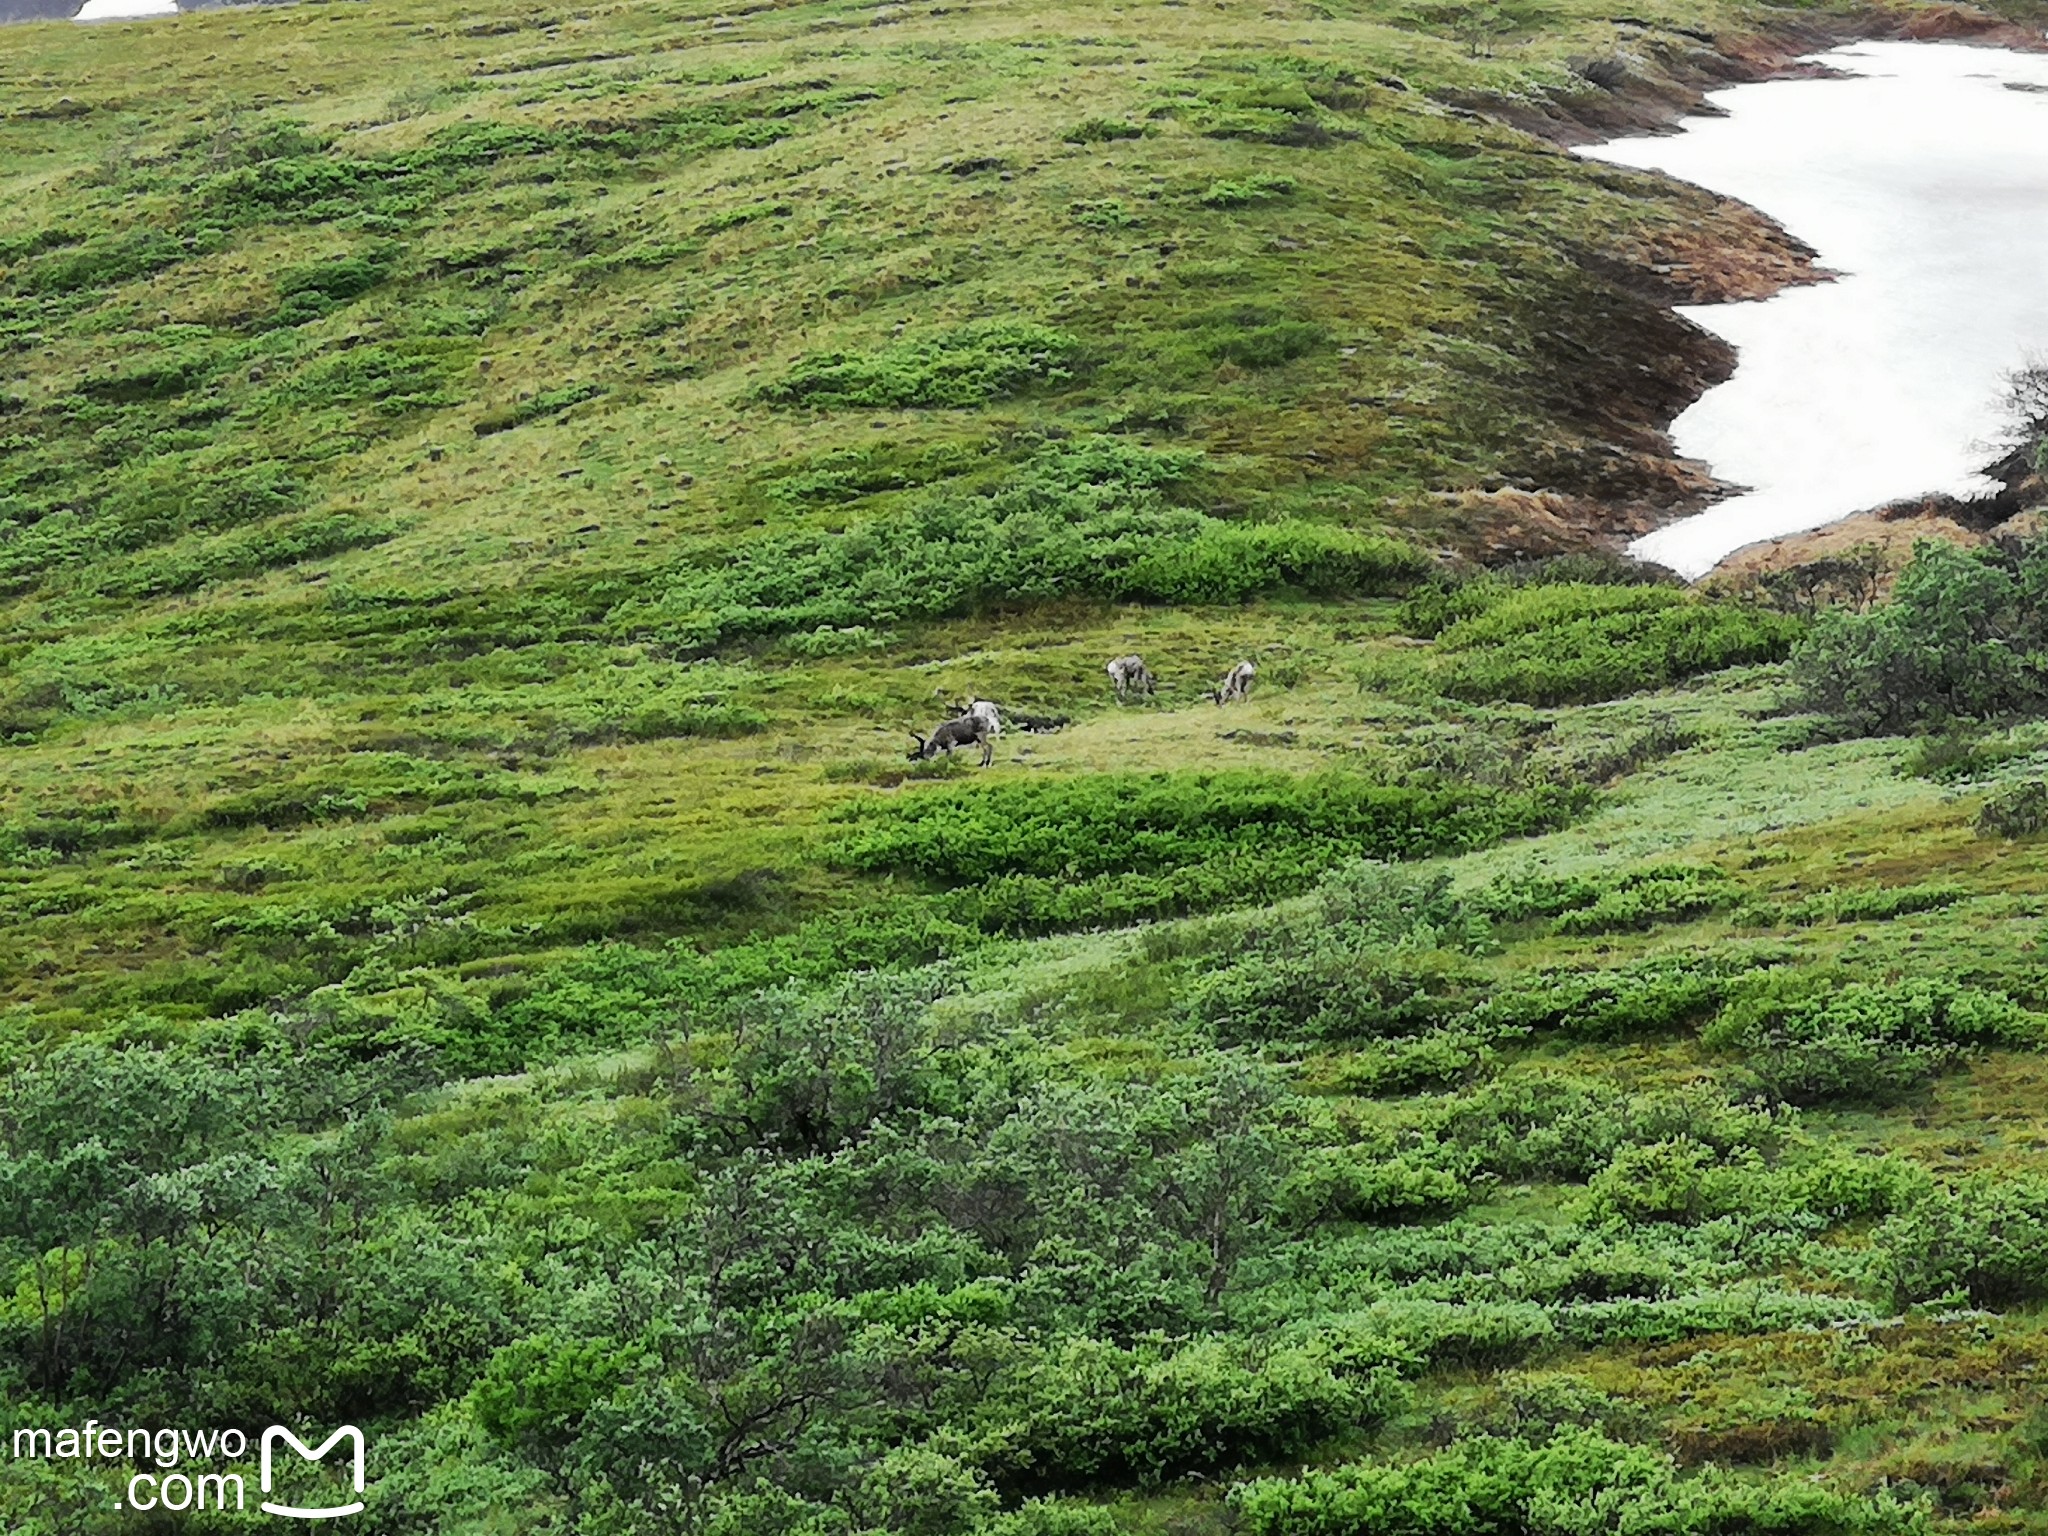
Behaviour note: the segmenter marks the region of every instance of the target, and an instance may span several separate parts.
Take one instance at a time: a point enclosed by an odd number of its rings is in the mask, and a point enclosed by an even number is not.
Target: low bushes
[[[1473,898],[1474,907],[1499,921],[1516,922],[1539,917],[1554,917],[1553,931],[1567,935],[1643,930],[1662,922],[1687,920],[1735,905],[1741,891],[1719,871],[1709,866],[1665,864],[1626,870],[1617,874],[1557,876],[1531,872],[1504,877]]]
[[[1454,1019],[1467,1007],[1479,978],[1458,952],[1477,953],[1488,943],[1486,928],[1450,891],[1446,875],[1425,876],[1362,859],[1335,869],[1317,884],[1313,920],[1281,929],[1190,990],[1183,1005],[1189,1016],[1212,1029],[1225,1041],[1301,1038],[1366,1040],[1420,1036]]]
[[[1925,884],[1908,886],[1825,891],[1786,907],[1777,915],[1785,922],[1796,926],[1873,921],[1886,921],[1902,916],[1943,909],[1967,899],[1970,893],[1966,887],[1944,884]]]
[[[1294,193],[1297,185],[1292,177],[1260,174],[1234,180],[1220,179],[1211,183],[1198,197],[1199,203],[1212,208],[1236,208],[1285,199]]]
[[[539,392],[513,403],[481,412],[473,424],[473,432],[479,437],[510,430],[564,411],[597,397],[604,392],[602,387],[591,383],[574,383]]]
[[[840,815],[846,828],[827,848],[827,858],[842,867],[866,873],[894,873],[974,887],[981,924],[995,932],[1096,924],[1300,892],[1337,862],[1354,857],[1405,858],[1476,847],[1562,823],[1584,802],[1583,793],[1550,789],[1514,793],[1469,787],[1419,788],[1387,785],[1340,771],[1298,776],[1261,769],[1211,773],[1106,774],[937,789],[916,796],[857,804]]]
[[[1209,772],[1108,773],[1041,781],[1004,781],[855,806],[841,815],[850,828],[830,849],[834,861],[855,870],[904,872],[958,882],[1014,872],[1064,878],[1170,869],[1252,847],[1293,848],[1324,866],[1346,857],[1402,858],[1478,847],[1560,820],[1582,798],[1563,791],[1502,792],[1463,785],[1430,789],[1388,785],[1342,771],[1297,775],[1275,770],[1244,769]]]
[[[1737,1053],[1767,1091],[1785,1103],[1804,1104],[1844,1101],[1885,1102],[1926,1084],[1969,1049],[1998,1044],[2033,1044],[2041,1038],[2042,1019],[2003,994],[1927,978],[1890,985],[1859,983],[1830,985],[1822,978],[1795,975],[1744,1000],[1703,1034],[1707,1044]]]
[[[1473,1173],[1487,1172],[1506,1179],[1588,1180],[1609,1165],[1619,1150],[1683,1137],[1710,1149],[1720,1160],[1749,1149],[1769,1156],[1784,1141],[1784,1127],[1768,1112],[1704,1090],[1658,1093],[1629,1093],[1608,1081],[1559,1072],[1525,1072],[1487,1083],[1461,1096],[1442,1101],[1425,1123],[1428,1131]]]
[[[1280,1039],[1368,1040],[1410,1037],[1424,1034],[1463,1015],[1478,985],[1478,974],[1444,956],[1372,955],[1335,941],[1294,954],[1252,957],[1217,975],[1192,998],[1190,1014],[1212,1027],[1224,1042]]]
[[[1686,1136],[1644,1145],[1621,1148],[1608,1166],[1588,1181],[1595,1213],[1634,1222],[1663,1221],[1690,1223],[1722,1215],[1739,1208],[1747,1192],[1746,1167],[1724,1165],[1714,1150]]]
[[[1463,1177],[1430,1156],[1377,1157],[1357,1147],[1323,1148],[1311,1156],[1281,1193],[1280,1207],[1291,1220],[1304,1224],[1326,1221],[1399,1222],[1456,1211],[1470,1201],[1470,1191]]]
[[[1397,591],[1428,564],[1420,550],[1391,538],[1295,520],[1256,524],[1228,522],[1170,500],[1170,492],[1199,469],[1198,455],[1153,450],[1118,438],[1095,438],[1043,449],[987,494],[935,493],[912,509],[836,532],[807,531],[707,549],[673,574],[662,597],[623,605],[612,615],[615,628],[691,654],[745,638],[964,615],[997,605],[1076,596],[1163,602],[1236,602],[1280,586],[1339,594]]]
[[[1897,1306],[1956,1295],[1982,1306],[1999,1307],[2048,1300],[2048,1181],[2001,1173],[1975,1176],[1932,1196],[1886,1223],[1876,1237]]]
[[[1590,1430],[1565,1430],[1543,1445],[1493,1438],[1466,1440],[1415,1462],[1358,1464],[1292,1479],[1261,1479],[1233,1489],[1231,1504],[1248,1536],[1491,1536],[1540,1531],[1656,1531],[1662,1536],[1712,1536],[1799,1531],[1806,1536],[1899,1535],[1922,1527],[1912,1510],[1887,1498],[1851,1499],[1802,1480],[1749,1483],[1725,1474],[1684,1475],[1669,1456],[1650,1448],[1618,1443]]]
[[[317,319],[371,291],[390,276],[394,265],[392,252],[378,250],[365,253],[344,255],[287,268],[276,281],[281,303],[277,318],[279,325],[294,325]]]
[[[1494,1370],[1521,1363],[1553,1343],[1557,1334],[1542,1307],[1520,1302],[1449,1302],[1420,1298],[1403,1298],[1380,1303],[1352,1320],[1359,1328],[1361,1341],[1371,1341],[1430,1365]]]
[[[1740,890],[1716,869],[1668,864],[1630,872],[1599,892],[1589,904],[1560,913],[1553,927],[1561,934],[1588,934],[1643,930],[1662,922],[1689,920],[1731,906],[1737,899]]]
[[[1195,318],[1191,326],[1199,346],[1213,358],[1253,370],[1273,368],[1302,357],[1326,345],[1330,336],[1323,326],[1262,305],[1232,305]]]
[[[1739,665],[1782,659],[1801,630],[1797,620],[1756,607],[1704,600],[1674,587],[1573,583],[1519,587],[1476,582],[1448,602],[1433,618],[1446,621],[1437,636],[1436,685],[1448,696],[1476,701],[1515,700],[1539,706],[1589,702],[1662,687],[1691,676]]]
[[[2011,840],[2035,835],[2048,828],[2048,783],[2038,779],[2031,779],[1999,789],[1989,796],[1980,808],[1976,828],[1980,835]]]
[[[1844,729],[1863,734],[1891,734],[1943,728],[1957,721],[2039,712],[2048,702],[2048,635],[2041,618],[2048,581],[2048,551],[2035,548],[2015,559],[1993,551],[1967,552],[1938,541],[1921,542],[1895,584],[1890,601],[1867,611],[1834,610],[1822,616],[1792,654],[1792,675],[1803,707],[1831,717]]]
[[[1475,1029],[1448,1026],[1422,1035],[1363,1042],[1342,1054],[1315,1058],[1305,1067],[1303,1085],[1305,1092],[1334,1092],[1370,1096],[1400,1096],[1428,1090],[1440,1090],[1487,1076],[1498,1063],[1498,1039]]]
[[[1079,343],[1065,333],[1023,320],[988,320],[929,336],[915,337],[871,353],[831,352],[801,357],[781,379],[759,390],[761,400],[784,406],[886,408],[974,406],[1018,393],[1030,385],[1068,380],[1077,361]]]
[[[1005,1488],[1077,1489],[1119,1480],[1151,1486],[1186,1474],[1300,1455],[1334,1432],[1381,1420],[1406,1402],[1407,1392],[1396,1373],[1382,1368],[1354,1374],[1324,1351],[1303,1345],[1252,1351],[1231,1340],[1214,1338],[1177,1346],[1146,1342],[1125,1349],[1093,1339],[1075,1338],[1032,1370],[1004,1383],[989,1406],[1005,1424],[978,1457]]]
[[[1671,1297],[1625,1297],[1573,1303],[1556,1309],[1555,1321],[1559,1337],[1583,1348],[1618,1343],[1661,1344],[1710,1335],[1769,1334],[1795,1330],[1818,1330],[1876,1321],[1869,1305],[1853,1298],[1788,1289],[1781,1284],[1747,1284]]]
[[[1063,136],[1066,142],[1077,144],[1090,144],[1142,138],[1144,130],[1140,125],[1122,119],[1088,118],[1070,128]]]
[[[1550,969],[1501,990],[1477,1011],[1478,1020],[1492,1027],[1563,1033],[1579,1039],[1610,1040],[1647,1037],[1702,1025],[1715,1016],[1734,993],[1741,979],[1791,957],[1780,948],[1729,951],[1726,947],[1712,952],[1697,951],[1655,956],[1610,969]]]
[[[1425,558],[1412,546],[1392,538],[1291,519],[1267,523],[1226,523],[1211,519],[1186,540],[1160,542],[1108,585],[1104,596],[1164,602],[1240,602],[1260,592],[1287,586],[1322,594],[1383,592],[1396,589],[1421,571]]]

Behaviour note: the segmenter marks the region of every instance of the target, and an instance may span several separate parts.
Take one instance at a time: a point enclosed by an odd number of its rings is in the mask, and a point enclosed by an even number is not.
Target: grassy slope
[[[0,31],[0,315],[8,732],[0,767],[0,988],[25,1037],[113,1027],[164,1036],[338,984],[370,1016],[474,1018],[573,968],[596,940],[723,942],[884,899],[895,887],[819,864],[829,813],[893,783],[901,733],[967,690],[1079,717],[1059,736],[1006,739],[1000,775],[1051,778],[1133,768],[1371,766],[1453,748],[1471,763],[1547,723],[1565,754],[1676,717],[1698,742],[1625,777],[1565,831],[1448,861],[1463,890],[1527,867],[1611,873],[1651,859],[1712,865],[1759,902],[1940,880],[1967,899],[1918,917],[1804,927],[1728,913],[1588,938],[1517,929],[1487,965],[1498,978],[1762,937],[1886,978],[1935,970],[2048,1003],[2030,956],[2048,863],[1972,834],[1973,800],[1900,775],[1885,743],[1787,750],[1768,670],[1584,709],[1456,704],[1429,691],[1389,603],[1269,597],[1233,608],[1115,606],[1081,597],[973,618],[883,623],[829,657],[770,640],[691,660],[649,640],[632,618],[695,555],[793,526],[830,526],[914,501],[919,477],[997,484],[1049,433],[1116,431],[1208,453],[1201,505],[1233,519],[1292,517],[1479,548],[1495,533],[1475,492],[1522,484],[1636,497],[1642,468],[1566,371],[1658,330],[1655,311],[1578,264],[1587,249],[1637,256],[1703,213],[1704,203],[1440,107],[1430,92],[1587,93],[1570,66],[1621,46],[1607,7],[1565,2],[1463,15],[1425,6],[869,6],[532,8],[384,1],[184,16],[145,53],[115,28]],[[1833,1355],[1800,1330],[1550,1352],[1519,1372],[1438,1370],[1387,1448],[1553,1377],[1614,1393],[1689,1458],[1788,1456],[1850,1489],[1909,1478],[1983,1529],[2027,1529],[2046,1492],[2024,1376],[2045,1346],[2024,1308],[1990,1321],[1934,1312]],[[627,1146],[660,1102],[642,1039],[619,1055],[443,1093],[386,1148],[409,1188],[433,1189],[470,1146],[507,1164],[517,1220],[619,1222],[613,1166],[557,1167],[533,1124],[581,1125]],[[1166,1027],[1171,1002],[1253,916],[1007,947],[974,984],[1089,1072],[1159,1071],[1185,1043]],[[875,349],[990,316],[1030,318],[1078,339],[1075,372],[978,408],[782,410],[753,398],[804,352]],[[2038,1057],[1991,1051],[1899,1109],[1807,1112],[1825,1141],[1899,1152],[1936,1170],[2041,1170]],[[1504,1078],[1568,1069],[1642,1088],[1725,1081],[1735,1065],[1685,1036],[1595,1045],[1550,1039],[1503,1052]],[[248,210],[233,181],[288,119],[341,160],[406,164],[312,207]],[[1103,696],[1102,659],[1141,649],[1168,682],[1160,708],[1116,711]],[[1538,1182],[1492,1190],[1480,1218],[1568,1222],[1577,1190]],[[1215,1503],[1198,1491],[1122,1501],[1130,1530],[1209,1530]],[[1220,717],[1196,693],[1242,653],[1269,679],[1251,706]],[[1431,1096],[1331,1096],[1362,1134],[1429,1112]],[[1668,4],[1635,13],[1674,28],[1747,31],[1764,18],[1732,6]],[[1266,367],[1231,360],[1234,339],[1313,326],[1305,351]],[[817,469],[871,476],[867,496],[777,497],[774,485]],[[1293,192],[1234,208],[1201,200],[1215,181],[1289,177]],[[1819,1417],[1829,1434],[1734,1449],[1734,1429]],[[532,130],[486,158],[460,149],[480,124]],[[1142,123],[1143,138],[1068,143],[1088,119]],[[1676,31],[1627,29],[1636,57],[1692,47]],[[1345,1051],[1323,1048],[1304,1081],[1342,1081]],[[125,268],[57,270],[80,252]]]
[[[989,485],[1043,433],[1117,429],[1210,454],[1201,503],[1230,518],[1301,517],[1470,543],[1491,532],[1489,514],[1437,494],[1513,483],[1627,482],[1633,461],[1582,408],[1587,366],[1662,349],[1657,311],[1579,270],[1580,249],[1638,250],[1706,206],[1431,105],[1430,89],[1597,95],[1565,65],[1617,47],[1597,6],[1532,9],[1484,57],[1411,11],[785,7],[707,23],[700,8],[636,6],[556,15],[396,6],[188,16],[137,50],[119,30],[26,29],[0,37],[13,104],[4,126],[6,500],[12,519],[2,819],[36,842],[120,846],[15,879],[1,988],[39,1011],[204,999],[209,925],[245,908],[343,914],[392,889],[472,894],[481,921],[547,935],[566,906],[606,931],[696,931],[690,887],[763,867],[797,870],[823,762],[928,721],[935,698],[969,688],[1062,710],[1100,707],[1099,658],[1139,644],[1185,694],[1286,625],[1082,607],[1057,619],[903,632],[862,656],[808,663],[773,649],[680,667],[636,618],[686,563],[763,531],[876,515],[906,494],[860,489],[931,477]],[[775,410],[749,398],[801,353],[914,339],[981,316],[1028,317],[1077,338],[1077,376],[977,410]],[[380,166],[366,181],[250,202],[283,123],[327,146],[285,166]],[[778,746],[681,739],[707,702],[772,718]],[[1204,205],[1214,182],[1287,178],[1294,193],[1242,207]],[[1230,360],[1245,336],[1307,337],[1305,355],[1257,368]],[[480,419],[584,390],[595,398],[480,437]],[[800,471],[848,473],[859,483],[805,499],[771,494]],[[1071,145],[1063,135],[1093,118],[1145,125],[1145,138]],[[263,830],[230,804],[255,791],[298,803]],[[1700,45],[1662,32],[1628,49],[1652,59]],[[102,831],[50,828],[85,806]]]

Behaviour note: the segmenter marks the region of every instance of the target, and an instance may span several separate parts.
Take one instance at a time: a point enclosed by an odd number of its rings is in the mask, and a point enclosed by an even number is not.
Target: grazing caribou
[[[971,697],[965,707],[958,712],[958,718],[974,718],[984,721],[989,736],[999,738],[1002,731],[1002,717],[998,706],[994,702]]]
[[[981,748],[981,767],[988,767],[992,761],[998,728],[992,726],[987,715],[966,714],[945,721],[936,726],[928,738],[914,732],[910,733],[916,744],[907,757],[909,761],[930,760],[942,752],[949,754],[957,747],[975,745]]]
[[[1209,697],[1219,706],[1231,702],[1247,699],[1256,676],[1256,668],[1250,660],[1243,660],[1236,664],[1222,680],[1217,689],[1210,692]]]
[[[1126,702],[1134,694],[1154,695],[1155,689],[1155,678],[1141,657],[1134,654],[1116,658],[1106,664],[1106,670],[1113,684],[1118,702]]]

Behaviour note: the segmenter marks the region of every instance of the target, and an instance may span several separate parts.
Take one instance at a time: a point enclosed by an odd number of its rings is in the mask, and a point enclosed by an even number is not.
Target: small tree
[[[2038,589],[2048,585],[2048,560],[2033,552],[2017,563],[1927,540],[1918,544],[1887,605],[1864,612],[1835,611],[1824,615],[1791,654],[1792,673],[1804,707],[1832,716],[1863,734],[1894,734],[1934,727],[1955,719],[1979,719],[2038,710],[2048,698],[2048,663],[2039,626]]]

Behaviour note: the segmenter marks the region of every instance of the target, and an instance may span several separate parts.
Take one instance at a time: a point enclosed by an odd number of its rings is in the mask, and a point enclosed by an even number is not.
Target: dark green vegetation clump
[[[2041,713],[2048,700],[2048,625],[2042,602],[2048,595],[2048,549],[2035,547],[2021,554],[1961,551],[1945,544],[1925,543],[1901,574],[1888,603],[1859,611],[1837,610],[1824,615],[1794,656],[1794,672],[1807,705],[1862,732],[1890,734]]]
[[[575,12],[387,1],[187,13],[170,26],[0,31],[0,961],[0,1437],[79,1424],[367,1432],[366,1529],[416,1536],[1220,1536],[2040,1532],[2048,1503],[2042,1045],[2048,756],[2037,555],[1924,553],[1895,588],[1853,557],[1740,595],[1695,592],[1589,549],[1672,494],[1655,432],[1717,366],[1642,271],[1709,240],[1770,245],[1752,219],[1697,192],[1569,156],[1506,122],[1604,121],[1633,81],[1721,78],[1711,47],[1773,21],[1756,11],[1276,9],[640,5]],[[253,1530],[259,1514],[125,1509],[127,1463],[5,1459],[0,1528],[33,1536]],[[905,751],[970,695],[1009,713],[992,769]],[[1103,664],[1135,651],[1160,687],[1119,706]],[[1249,702],[1206,696],[1249,658]]]
[[[996,321],[895,345],[868,354],[831,353],[799,358],[782,379],[760,391],[763,399],[778,404],[823,407],[970,407],[1007,397],[1035,383],[1057,383],[1070,378],[1078,344],[1071,336],[1029,323]]]
[[[1234,603],[1279,590],[1354,596],[1402,590],[1429,568],[1424,554],[1405,541],[1298,518],[1258,522],[1221,519],[1175,500],[1175,490],[1200,471],[1199,456],[1148,449],[1118,439],[1096,438],[1039,449],[990,490],[934,489],[900,512],[834,530],[798,532],[694,551],[656,598],[620,606],[611,621],[628,634],[653,636],[675,651],[697,654],[740,638],[962,616],[1073,596],[1165,603]],[[773,485],[780,499],[809,494],[809,482],[792,478]]]
[[[1546,786],[1520,792],[1385,784],[1343,773],[1306,775],[1241,770],[1216,774],[1097,775],[1054,782],[1016,782],[919,796],[916,800],[859,807],[851,830],[827,846],[826,858],[856,871],[901,873],[968,890],[960,908],[994,931],[1034,932],[1178,914],[1296,894],[1333,865],[1354,857],[1407,858],[1479,847],[1561,824],[1589,801],[1584,792]]]
[[[1791,618],[1756,607],[1701,605],[1676,588],[1645,584],[1549,584],[1517,586],[1472,583],[1442,603],[1425,600],[1416,605],[1420,629],[1435,637],[1441,673],[1438,685],[1450,696],[1477,701],[1506,699],[1541,705],[1584,702],[1661,687],[1680,679],[1737,665],[1783,658],[1800,628]]]

